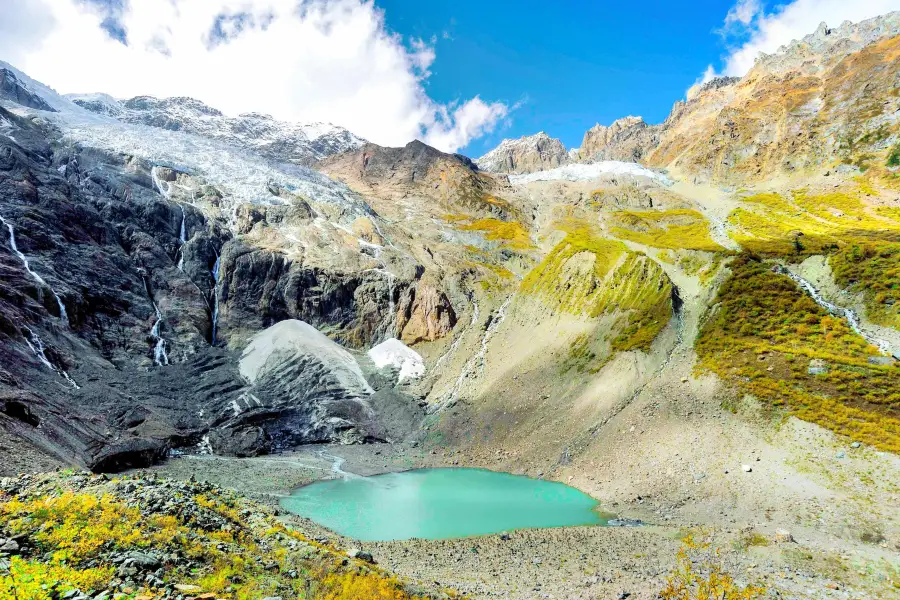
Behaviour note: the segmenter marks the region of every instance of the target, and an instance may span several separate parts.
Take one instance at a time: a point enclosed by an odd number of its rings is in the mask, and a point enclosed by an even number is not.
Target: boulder
[[[795,541],[792,535],[788,530],[782,529],[777,529],[775,533],[774,539],[776,543],[791,543]]]
[[[364,561],[373,564],[376,562],[373,557],[371,553],[358,548],[353,548],[348,551],[347,554],[350,558]]]

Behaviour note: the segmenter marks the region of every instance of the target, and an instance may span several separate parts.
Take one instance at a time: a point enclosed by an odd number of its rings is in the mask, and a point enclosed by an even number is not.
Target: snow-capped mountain
[[[280,190],[302,195],[312,201],[333,206],[347,219],[372,212],[370,208],[346,186],[304,165],[325,156],[356,147],[365,142],[341,128],[321,124],[303,125],[287,124],[257,115],[229,118],[217,110],[189,98],[156,99],[143,96],[121,103],[105,93],[66,97],[7,63],[0,61],[0,74],[8,84],[4,84],[0,100],[16,111],[33,114],[53,123],[67,141],[78,142],[110,152],[127,154],[153,165],[170,167],[214,183],[224,198],[218,209],[229,215],[239,203],[284,204]]]
[[[556,168],[567,163],[569,159],[568,153],[563,143],[558,139],[549,137],[544,131],[530,136],[525,136],[518,139],[504,139],[498,147],[476,160],[479,168],[485,171],[497,173],[528,173]]]
[[[222,112],[195,99],[187,97],[157,98],[150,96],[140,96],[119,102],[107,94],[68,94],[67,98],[89,111],[114,118],[125,123],[141,124],[173,131],[181,131],[219,140],[257,152],[266,157],[308,166],[327,157],[363,146],[367,141],[340,127],[326,123],[303,124],[279,121],[269,115],[258,113],[248,113],[233,117],[225,116]]]

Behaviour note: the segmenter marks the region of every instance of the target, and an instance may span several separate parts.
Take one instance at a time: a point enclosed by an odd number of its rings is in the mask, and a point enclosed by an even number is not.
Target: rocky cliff
[[[649,149],[654,148],[658,142],[659,126],[650,126],[640,117],[629,116],[614,121],[609,127],[597,124],[586,132],[579,153],[580,159],[585,161],[596,160],[615,160],[629,162],[640,162]]]
[[[0,209],[5,235],[0,255],[0,292],[3,377],[0,386],[0,427],[56,459],[98,470],[115,470],[158,461],[174,448],[249,456],[287,445],[326,441],[357,442],[408,435],[420,413],[414,397],[382,387],[374,366],[359,354],[375,386],[335,375],[338,363],[297,349],[288,369],[273,368],[251,378],[239,365],[239,352],[262,330],[300,318],[355,349],[419,327],[430,340],[445,334],[452,326],[431,291],[430,301],[402,303],[421,271],[410,256],[385,248],[373,210],[346,188],[310,170],[279,170],[222,146],[216,164],[181,162],[178,167],[124,151],[120,135],[101,138],[105,149],[72,140],[72,127],[90,126],[92,134],[132,133],[129,125],[105,115],[99,119],[18,73],[19,92],[6,94],[7,108],[0,107]],[[183,132],[137,125],[136,139],[167,145],[218,142],[217,136],[190,138]],[[323,336],[309,324],[295,339]],[[379,402],[391,405],[391,418],[380,419]],[[246,179],[248,165],[267,176]],[[226,161],[241,166],[235,180]],[[41,116],[60,115],[55,122]]]

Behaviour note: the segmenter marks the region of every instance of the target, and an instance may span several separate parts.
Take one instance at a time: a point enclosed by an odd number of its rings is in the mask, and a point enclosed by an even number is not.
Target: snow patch
[[[672,180],[662,174],[646,168],[636,163],[617,161],[601,161],[587,164],[582,163],[570,164],[548,170],[526,174],[514,175],[509,175],[510,183],[521,185],[537,181],[550,181],[554,180],[573,181],[586,181],[609,175],[618,175],[640,177],[651,179],[666,185],[673,185]]]
[[[407,346],[401,341],[395,338],[389,339],[371,348],[367,353],[378,369],[389,367],[399,369],[398,382],[402,382],[405,379],[418,379],[425,374],[425,366],[423,358],[418,353]]]

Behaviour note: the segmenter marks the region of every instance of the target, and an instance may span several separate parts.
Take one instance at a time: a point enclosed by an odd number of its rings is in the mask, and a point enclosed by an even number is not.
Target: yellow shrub
[[[764,597],[765,588],[749,585],[745,587],[739,585],[728,573],[723,570],[717,557],[717,552],[710,550],[707,544],[698,544],[689,535],[683,547],[678,551],[676,569],[668,577],[664,588],[658,595],[664,600],[753,600]]]
[[[0,598],[20,600],[46,600],[72,590],[77,590],[85,593],[106,588],[113,574],[112,568],[106,567],[80,570],[57,564],[49,564],[23,560],[18,557],[12,557],[8,575],[0,575]]]

